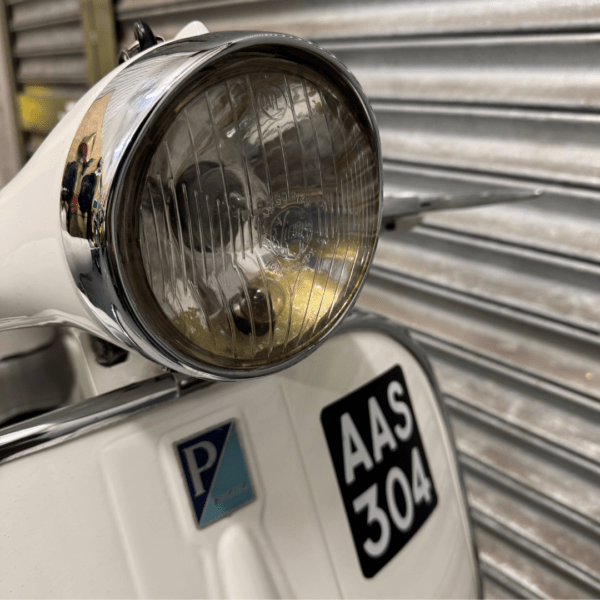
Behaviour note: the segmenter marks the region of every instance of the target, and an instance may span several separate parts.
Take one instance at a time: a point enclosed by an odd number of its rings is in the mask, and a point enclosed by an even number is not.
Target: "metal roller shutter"
[[[17,96],[17,111],[23,144],[23,158],[29,158],[71,103],[77,100],[88,88],[116,65],[116,47],[111,0],[4,0],[5,15],[10,35],[10,52],[14,68],[15,91]]]
[[[122,43],[129,43],[132,21],[142,17],[168,38],[188,20],[201,19],[211,29],[271,29],[310,37],[328,48],[353,70],[371,98],[382,131],[387,189],[398,195],[474,194],[492,190],[544,190],[542,197],[519,203],[433,214],[412,232],[385,231],[361,304],[409,325],[431,356],[452,415],[477,533],[486,597],[597,597],[600,593],[600,279],[600,73],[600,5],[591,1],[531,0],[525,3],[437,0],[414,2],[228,2],[117,0],[116,13],[123,34]]]

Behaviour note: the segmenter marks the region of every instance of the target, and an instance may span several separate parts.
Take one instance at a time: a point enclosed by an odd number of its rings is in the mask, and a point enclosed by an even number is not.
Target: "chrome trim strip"
[[[55,445],[90,432],[173,399],[181,396],[177,379],[172,374],[166,374],[159,377],[134,384],[91,399],[79,405],[62,408],[4,429],[0,435],[0,464]]]

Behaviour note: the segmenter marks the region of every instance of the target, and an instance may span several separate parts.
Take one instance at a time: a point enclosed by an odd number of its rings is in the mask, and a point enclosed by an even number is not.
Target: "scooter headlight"
[[[112,156],[102,150],[102,170],[113,178],[97,190],[99,211],[92,217],[92,238],[105,262],[104,281],[109,281],[119,301],[111,304],[112,316],[138,350],[170,367],[207,377],[227,379],[261,375],[284,367],[316,348],[352,305],[366,275],[376,245],[381,203],[381,156],[373,116],[359,87],[341,64],[311,43],[278,34],[220,34],[163,46],[137,60],[131,67],[177,61],[178,74],[161,68],[163,93],[150,103],[136,127],[114,136]],[[126,87],[126,69],[119,75],[123,86],[110,85],[115,97],[127,90],[128,104],[148,102],[148,91],[136,94]],[[84,139],[90,155],[90,132],[81,130],[72,145],[73,157]],[[78,225],[68,227],[72,237],[83,231],[84,223],[78,212]],[[95,294],[86,293],[93,305],[107,313]],[[189,51],[195,47],[182,63],[181,51]]]

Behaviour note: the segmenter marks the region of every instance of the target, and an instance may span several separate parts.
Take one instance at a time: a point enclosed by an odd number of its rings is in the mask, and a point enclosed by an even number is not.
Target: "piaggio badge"
[[[175,447],[181,466],[195,516],[196,525],[201,528],[210,524],[252,501],[255,497],[243,454],[235,422],[231,421],[206,432],[176,443]]]

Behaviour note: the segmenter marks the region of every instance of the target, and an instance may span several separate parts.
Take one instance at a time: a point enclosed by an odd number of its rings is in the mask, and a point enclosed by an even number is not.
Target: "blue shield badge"
[[[206,432],[176,443],[175,447],[180,463],[195,516],[196,525],[201,528],[210,524],[252,501],[255,497],[234,420]]]

